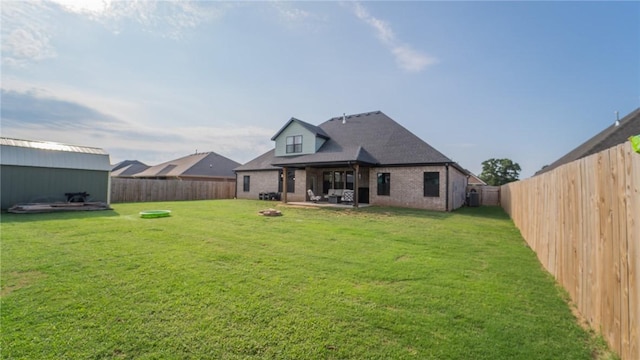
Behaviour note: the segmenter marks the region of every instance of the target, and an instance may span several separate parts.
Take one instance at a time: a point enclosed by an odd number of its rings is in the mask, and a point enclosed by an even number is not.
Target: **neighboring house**
[[[477,176],[469,171],[468,174],[467,197],[468,195],[467,204],[470,206],[479,206],[483,205],[492,206],[496,206],[500,205],[500,186],[490,186]]]
[[[275,143],[274,149],[237,168],[236,197],[247,199],[258,199],[262,193],[279,192],[283,201],[309,201],[308,189],[325,198],[330,194],[352,190],[355,207],[360,203],[449,211],[464,205],[467,180],[467,173],[457,164],[380,111],[332,118],[317,126],[292,118],[271,138]]]
[[[133,175],[134,178],[153,179],[201,180],[202,181],[235,181],[235,174],[233,169],[239,166],[239,163],[213,152],[206,152],[192,154],[184,157],[147,168],[147,169]]]
[[[487,186],[487,183],[482,180],[477,176],[469,171],[467,171],[468,173],[468,186]]]
[[[139,161],[135,160],[126,160],[112,166],[111,173],[111,177],[127,178],[131,178],[135,175],[151,167]]]
[[[66,193],[88,193],[86,200],[91,201],[109,203],[109,183],[110,179],[109,174],[111,167],[108,154],[102,149],[90,147],[63,144],[51,142],[25,140],[6,138],[0,138],[0,158],[1,208],[6,209],[16,204],[33,203],[45,203],[65,201],[69,199]]]
[[[565,164],[585,157],[602,151],[611,147],[618,145],[627,141],[629,137],[640,134],[640,108],[638,108],[620,120],[616,122],[554,162],[535,173],[537,175],[547,172],[560,166]]]

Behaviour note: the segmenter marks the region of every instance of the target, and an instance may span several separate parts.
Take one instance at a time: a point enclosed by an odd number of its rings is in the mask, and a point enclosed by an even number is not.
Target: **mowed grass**
[[[562,292],[543,270],[507,216],[498,208],[469,208],[450,213],[374,207],[352,210],[276,207],[285,214],[280,217],[259,217],[258,210],[278,205],[274,202],[235,200],[112,205],[115,211],[22,215],[2,214],[1,236],[2,324],[2,358],[11,359],[493,359],[591,359],[601,345],[578,325]],[[171,209],[170,218],[140,219],[138,212],[153,209]]]

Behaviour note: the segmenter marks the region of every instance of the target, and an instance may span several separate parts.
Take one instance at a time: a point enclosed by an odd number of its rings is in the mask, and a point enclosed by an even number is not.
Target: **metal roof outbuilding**
[[[5,209],[18,203],[64,201],[66,192],[89,192],[91,201],[109,202],[109,172],[111,168],[109,156],[103,149],[50,142],[5,138],[0,138],[1,209]]]

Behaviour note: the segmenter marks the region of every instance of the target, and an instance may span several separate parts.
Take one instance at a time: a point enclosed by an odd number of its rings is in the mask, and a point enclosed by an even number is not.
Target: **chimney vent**
[[[342,124],[346,124],[346,113],[343,113]]]

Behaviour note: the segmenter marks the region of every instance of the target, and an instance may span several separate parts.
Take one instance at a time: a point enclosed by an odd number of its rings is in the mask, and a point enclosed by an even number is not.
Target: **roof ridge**
[[[90,146],[80,145],[74,144],[55,141],[37,140],[22,139],[9,137],[0,137],[0,139],[5,140],[10,140],[24,142],[32,143],[51,144],[55,144],[64,146],[75,147],[92,149],[103,150],[102,148]],[[6,144],[9,146],[13,146],[14,145],[10,145]]]
[[[376,114],[380,114],[387,115],[382,112],[383,111],[378,110],[372,111],[371,111],[353,114],[348,114],[350,115],[345,114],[340,116],[330,118],[328,121],[335,120],[340,120],[344,117],[347,119],[355,117],[367,116]]]
[[[592,155],[614,145],[609,145],[612,143],[619,143],[620,140],[627,140],[621,138],[619,134],[628,132],[634,129],[633,126],[637,124],[636,121],[640,121],[640,106],[625,116],[621,119],[606,127],[596,134],[587,139],[556,160],[537,171],[534,175],[538,175],[552,170],[567,163]],[[628,131],[626,127],[630,127]]]

